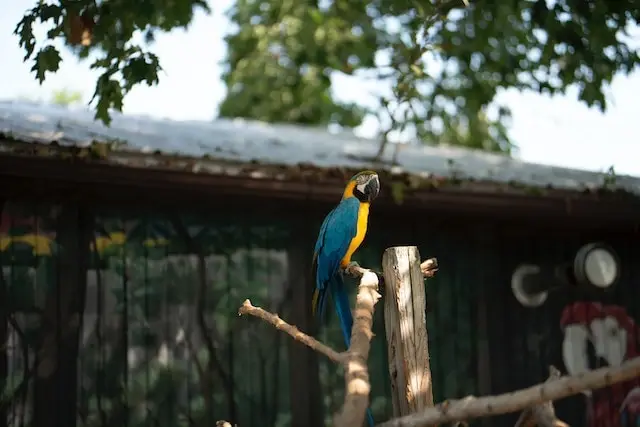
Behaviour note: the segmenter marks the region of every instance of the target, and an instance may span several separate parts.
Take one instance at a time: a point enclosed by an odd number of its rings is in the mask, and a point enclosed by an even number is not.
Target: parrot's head
[[[362,171],[353,176],[348,182],[342,198],[355,197],[361,202],[371,203],[377,196],[380,190],[380,185],[379,178],[376,172],[367,170],[366,171]]]

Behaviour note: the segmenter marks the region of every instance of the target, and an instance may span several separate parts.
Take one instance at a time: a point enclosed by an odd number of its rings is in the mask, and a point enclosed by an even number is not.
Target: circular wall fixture
[[[602,243],[590,243],[581,247],[575,256],[573,269],[578,284],[588,286],[595,287],[599,289],[607,289],[613,286],[618,281],[620,274],[620,265],[619,260],[615,252],[609,246]]]
[[[541,283],[540,270],[540,266],[529,264],[522,264],[515,269],[511,281],[512,291],[515,297],[523,306],[532,307],[537,307],[543,304],[546,300],[548,296],[548,284]]]

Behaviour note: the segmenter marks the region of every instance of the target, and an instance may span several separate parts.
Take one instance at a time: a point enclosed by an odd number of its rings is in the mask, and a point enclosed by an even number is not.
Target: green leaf
[[[158,58],[152,54],[146,54],[130,59],[123,68],[122,71],[123,79],[125,83],[125,90],[128,91],[133,87],[142,82],[146,82],[148,86],[158,83],[158,72],[160,69]]]
[[[19,46],[25,49],[24,61],[28,60],[31,56],[35,48],[35,38],[33,32],[33,25],[35,18],[32,14],[25,14],[15,28],[13,34],[19,36]]]
[[[53,19],[56,23],[61,19],[62,15],[63,9],[61,5],[46,3],[41,3],[39,6],[39,12],[40,20],[43,22]]]
[[[55,72],[59,69],[61,58],[59,51],[54,46],[48,45],[40,50],[36,55],[34,60],[34,64],[30,71],[35,72],[36,77],[40,84],[44,81],[46,72]]]
[[[109,109],[112,108],[118,111],[122,111],[123,101],[123,92],[120,82],[112,78],[112,73],[106,72],[99,77],[94,94],[91,100],[92,101],[97,98],[95,118],[102,121],[107,125],[112,121],[109,113]]]

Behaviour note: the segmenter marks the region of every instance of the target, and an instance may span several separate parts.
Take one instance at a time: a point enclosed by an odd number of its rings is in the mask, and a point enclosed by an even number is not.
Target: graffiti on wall
[[[633,318],[628,314],[626,309],[618,305],[609,305],[593,302],[579,301],[568,305],[563,309],[560,322],[563,333],[562,351],[565,368],[569,374],[573,375],[606,366],[617,366],[627,360],[638,356],[640,352],[638,347],[640,336],[640,329]],[[617,427],[640,426],[640,378],[631,380],[585,394],[587,413],[588,427]]]
[[[249,295],[255,303],[274,311],[281,311],[287,297],[287,255],[277,242],[279,229],[271,225],[256,226],[228,221],[221,224],[204,222],[192,217],[174,219],[114,216],[96,217],[94,230],[85,248],[88,252],[84,302],[78,336],[77,375],[73,377],[77,384],[78,425],[91,426],[122,425],[123,408],[130,408],[126,421],[131,426],[146,426],[150,417],[163,421],[158,426],[210,425],[214,419],[238,418],[238,424],[272,426],[289,409],[286,389],[288,371],[286,342],[278,331],[257,322],[239,321],[237,315],[238,302]],[[11,397],[6,421],[0,410],[0,425],[15,426],[26,425],[33,421],[32,415],[45,404],[33,393],[35,380],[25,380],[32,369],[28,363],[43,352],[44,334],[55,336],[57,330],[43,327],[46,308],[64,285],[59,279],[60,260],[65,254],[63,233],[77,233],[76,228],[59,230],[55,209],[41,209],[30,212],[29,206],[13,206],[0,212],[0,283],[12,316],[9,326],[0,332],[0,346],[4,362],[0,366],[0,393]],[[211,385],[205,402],[201,392],[206,377]],[[192,249],[186,241],[195,241]]]

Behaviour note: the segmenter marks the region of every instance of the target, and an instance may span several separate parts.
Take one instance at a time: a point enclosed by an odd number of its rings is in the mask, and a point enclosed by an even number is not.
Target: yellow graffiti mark
[[[126,234],[122,232],[113,232],[106,236],[102,236],[96,237],[94,242],[90,244],[92,250],[101,253],[113,245],[123,245],[126,241]]]
[[[92,250],[96,250],[100,253],[104,252],[108,248],[112,246],[120,246],[127,243],[126,234],[122,232],[114,232],[106,236],[96,237],[95,242],[91,244]],[[143,245],[150,248],[165,246],[171,242],[167,239],[161,238],[154,239],[149,237],[142,242]]]
[[[12,244],[21,243],[31,246],[33,255],[38,256],[51,256],[54,239],[45,235],[27,234],[18,236],[4,235],[0,236],[0,252],[9,251]],[[112,246],[119,246],[124,245],[127,241],[126,234],[122,232],[114,232],[106,236],[100,236],[95,238],[94,242],[90,242],[90,250],[102,253]],[[165,246],[171,242],[167,239],[161,238],[154,239],[149,237],[142,242],[145,247],[154,248]]]
[[[164,238],[159,238],[155,239],[146,239],[143,243],[145,246],[150,247],[158,247],[165,246],[169,244],[169,240]]]
[[[39,256],[50,256],[52,252],[52,245],[54,242],[51,238],[44,235],[27,234],[19,236],[0,236],[0,251],[7,251],[12,243],[22,243],[32,246],[32,254]]]

